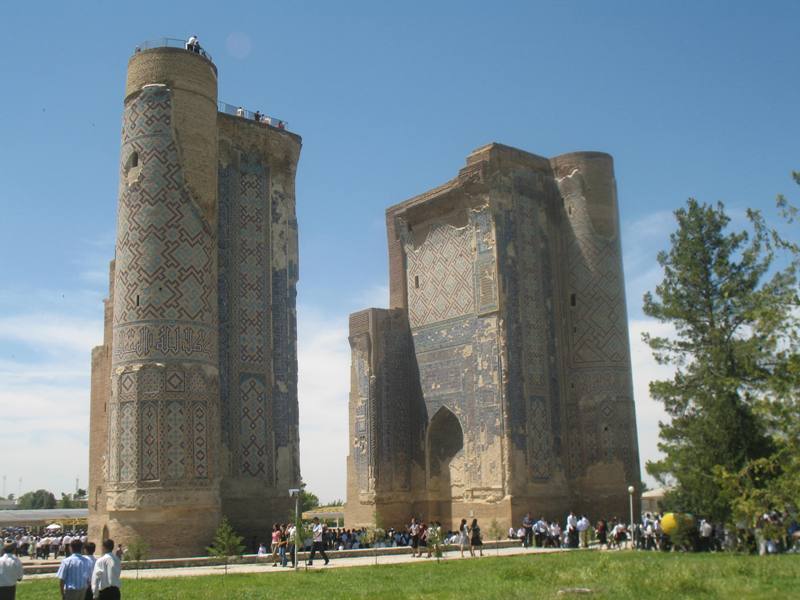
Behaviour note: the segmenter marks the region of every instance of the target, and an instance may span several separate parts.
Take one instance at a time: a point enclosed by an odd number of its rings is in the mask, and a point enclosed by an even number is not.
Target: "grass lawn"
[[[569,553],[484,558],[468,560],[445,560],[438,564],[429,560],[413,564],[388,565],[262,574],[233,574],[157,579],[123,580],[123,599],[171,600],[238,599],[326,600],[370,598],[393,599],[517,599],[554,598],[562,588],[590,588],[594,594],[558,597],[626,599],[655,598],[742,598],[800,599],[800,555],[762,557],[721,554],[666,554],[655,552],[594,552],[578,551]],[[53,579],[23,582],[18,589],[17,600],[57,598],[57,582]]]

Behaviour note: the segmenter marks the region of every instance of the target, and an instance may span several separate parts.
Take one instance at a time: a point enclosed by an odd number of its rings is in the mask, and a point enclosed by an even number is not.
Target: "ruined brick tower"
[[[139,536],[149,544],[152,556],[184,556],[204,553],[222,516],[226,515],[248,544],[268,532],[273,521],[287,517],[292,505],[287,490],[299,483],[295,289],[299,275],[294,180],[302,140],[283,128],[217,110],[217,69],[207,54],[174,47],[138,48],[128,64],[123,120],[116,255],[110,269],[109,297],[105,303],[105,342],[92,352],[89,524],[91,539],[110,537],[124,544]]]
[[[391,309],[368,309],[349,316],[352,355],[346,524],[353,527],[378,520],[385,526],[402,526],[412,514],[451,527],[473,514],[487,526],[495,517],[502,527],[518,526],[526,511],[560,519],[570,510],[585,512],[592,518],[628,515],[628,485],[639,483],[640,476],[615,181],[611,156],[585,151],[548,159],[497,143],[474,150],[456,179],[387,210]]]

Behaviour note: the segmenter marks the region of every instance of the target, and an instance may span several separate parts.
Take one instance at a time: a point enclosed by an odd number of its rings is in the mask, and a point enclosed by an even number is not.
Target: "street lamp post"
[[[295,496],[295,519],[294,546],[294,570],[298,572],[298,552],[297,545],[299,537],[297,529],[300,524],[301,526],[299,515],[300,488],[291,488],[289,491],[290,497]]]
[[[633,502],[633,496],[635,489],[633,485],[628,486],[629,500],[630,515],[631,541],[631,548],[635,549],[634,539],[635,525],[634,521]]]

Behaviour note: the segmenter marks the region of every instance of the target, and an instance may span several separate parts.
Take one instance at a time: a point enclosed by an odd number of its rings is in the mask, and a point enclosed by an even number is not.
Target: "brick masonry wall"
[[[570,509],[594,509],[598,516],[613,514],[627,497],[626,482],[639,473],[620,255],[615,201],[609,197],[608,155],[585,153],[549,160],[517,149],[493,144],[474,150],[456,179],[387,210],[391,304],[407,317],[413,342],[412,373],[416,367],[424,414],[420,424],[422,468],[412,468],[410,489],[397,490],[397,480],[370,476],[390,468],[380,449],[392,446],[396,438],[408,439],[409,432],[376,409],[383,403],[408,406],[416,402],[413,395],[382,384],[385,375],[405,368],[400,357],[381,354],[387,345],[379,329],[363,326],[368,310],[351,317],[353,364],[347,520],[356,514],[360,525],[376,512],[407,523],[410,513],[445,522],[469,515],[498,519],[501,525],[517,524],[529,509],[555,519]],[[576,361],[595,352],[604,371],[585,371],[601,388],[585,389],[579,401],[575,397],[585,373],[576,369]],[[579,200],[562,177],[583,160],[586,164],[577,169],[591,179]],[[606,435],[605,454],[594,441],[601,438],[603,407],[615,419],[614,435]],[[579,209],[594,223],[593,229],[580,229]],[[583,306],[572,306],[571,294],[579,287]],[[588,264],[575,263],[579,256],[589,257]],[[606,293],[598,296],[593,288],[605,286]],[[596,270],[597,259],[606,266],[595,274]]]

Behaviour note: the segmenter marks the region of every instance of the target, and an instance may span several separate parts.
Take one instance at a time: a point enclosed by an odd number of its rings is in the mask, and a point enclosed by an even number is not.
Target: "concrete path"
[[[200,566],[198,567],[179,567],[155,569],[143,569],[139,571],[139,578],[157,578],[214,575],[221,575],[224,571],[224,566]],[[324,561],[320,559],[315,560],[314,565],[307,569],[312,570],[375,565],[375,557],[363,556],[364,557],[340,558],[331,559],[328,565],[324,567]],[[283,573],[292,571],[291,567],[273,567],[271,562],[256,564],[233,564],[228,566],[228,573]],[[540,549],[534,548],[526,549],[518,547],[484,550],[484,557],[528,554],[532,555],[562,552],[569,551],[565,549],[544,548]],[[409,553],[400,555],[379,555],[377,564],[401,564],[437,560],[433,558],[413,558]],[[461,560],[459,550],[446,552],[444,560]],[[26,575],[25,579],[53,579],[55,574]],[[122,574],[123,579],[137,579],[137,574],[135,570],[124,570]],[[479,556],[472,559],[466,551],[464,560],[480,560]],[[306,569],[305,565],[301,563],[300,570]]]

